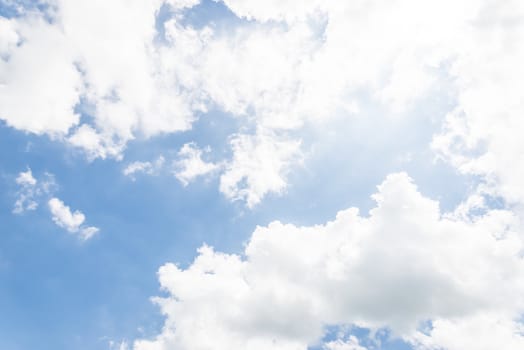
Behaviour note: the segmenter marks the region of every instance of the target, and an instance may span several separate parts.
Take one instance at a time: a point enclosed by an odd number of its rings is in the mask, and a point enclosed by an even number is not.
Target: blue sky
[[[220,349],[331,350],[520,349],[524,342],[520,329],[524,305],[522,281],[524,275],[522,215],[524,167],[519,79],[524,21],[511,13],[524,14],[524,7],[517,2],[499,6],[483,0],[431,2],[423,8],[414,1],[339,4],[335,1],[287,1],[209,0],[103,1],[1,1],[0,12],[0,349],[90,349],[147,350]]]

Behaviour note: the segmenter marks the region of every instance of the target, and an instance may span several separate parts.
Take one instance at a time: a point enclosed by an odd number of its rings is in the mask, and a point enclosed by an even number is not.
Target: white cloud
[[[100,231],[97,227],[89,226],[84,226],[85,216],[82,212],[75,210],[74,212],[58,198],[54,197],[49,200],[48,205],[51,212],[53,221],[59,226],[67,230],[68,232],[78,234],[82,240],[87,240]]]
[[[366,348],[360,345],[358,340],[355,336],[351,336],[346,340],[340,340],[340,339],[326,343],[324,347],[325,350],[366,350]]]
[[[3,58],[6,56],[19,41],[20,39],[15,29],[15,25],[14,21],[1,17],[0,18],[0,57]]]
[[[15,214],[21,214],[25,212],[34,210],[38,208],[38,201],[44,196],[49,194],[55,186],[54,178],[52,174],[46,173],[44,174],[44,178],[39,181],[34,177],[30,168],[29,168],[24,172],[20,172],[15,180],[16,184],[20,186],[16,194],[17,198],[14,205],[13,212]]]
[[[252,207],[260,202],[265,195],[270,192],[281,193],[285,190],[287,184],[286,177],[290,169],[290,165],[299,163],[301,159],[300,142],[291,140],[260,129],[255,135],[240,134],[230,139],[233,151],[233,158],[226,168],[220,179],[220,191],[233,200],[243,200],[247,203],[248,207]]]
[[[79,116],[75,113],[74,106],[78,103],[81,86],[81,79],[80,74],[73,64],[74,57],[71,49],[64,40],[64,35],[57,26],[51,25],[41,18],[31,16],[13,24],[21,41],[20,45],[11,45],[7,52],[7,59],[0,59],[0,118],[4,119],[9,126],[39,134],[46,133],[54,134],[67,132],[70,127],[78,122]]]
[[[109,135],[102,135],[90,126],[86,124],[82,124],[69,136],[68,141],[71,145],[83,149],[86,153],[89,159],[112,157],[119,159],[121,159],[121,153],[126,145],[122,142],[116,141]]]
[[[120,156],[126,142],[134,138],[136,133],[150,135],[189,129],[193,117],[188,102],[181,99],[174,77],[167,73],[161,74],[154,46],[155,34],[155,14],[163,1],[112,1],[92,1],[82,4],[68,0],[61,0],[54,3],[56,11],[44,14],[53,18],[50,23],[34,10],[9,21],[2,19],[2,27],[8,27],[9,40],[1,48],[4,59],[0,60],[0,117],[15,128],[40,134],[47,133],[60,138],[65,137],[80,120],[75,108],[83,97],[83,103],[90,106],[88,112],[94,124],[81,126],[70,139],[72,144],[84,148],[90,157]],[[20,45],[12,45],[15,36],[20,38]]]
[[[165,162],[165,158],[161,155],[153,162],[145,161],[147,162],[137,161],[133,162],[129,164],[124,168],[123,173],[124,175],[129,176],[133,179],[137,173],[144,173],[149,175],[153,175],[158,173],[162,168]]]
[[[178,152],[177,157],[173,162],[172,174],[185,186],[198,177],[207,176],[221,171],[220,180],[220,190],[228,199],[245,201],[250,208],[256,205],[270,192],[280,194],[285,191],[287,184],[287,176],[292,166],[301,163],[300,141],[289,140],[286,136],[282,136],[270,130],[260,130],[255,134],[239,134],[232,137],[230,141],[233,152],[233,157],[228,163],[217,163],[206,161],[203,156],[211,150],[207,148],[202,150],[193,142],[184,144]],[[158,174],[163,167],[165,160],[161,155],[156,161],[136,161],[128,164],[123,171],[124,175],[133,177],[138,173],[153,175]]]
[[[128,176],[136,173],[141,172],[148,174],[151,174],[153,166],[151,162],[146,162],[137,161],[130,163],[123,171],[124,175]]]
[[[51,195],[55,191],[56,185],[53,174],[45,173],[43,179],[38,180],[34,177],[30,168],[24,172],[20,172],[15,181],[20,187],[17,193],[17,198],[14,205],[13,214],[21,214],[25,212],[37,209],[40,202]],[[85,219],[85,215],[78,210],[71,212],[70,208],[59,199],[53,196],[47,203],[52,215],[52,220],[59,226],[67,230],[68,232],[78,234],[82,240],[87,240],[99,232],[97,227],[84,225]]]
[[[520,62],[524,61],[524,47],[520,44],[524,39],[524,4],[519,1],[507,1],[502,3],[496,2],[485,2],[468,28],[454,39],[458,43],[456,55],[450,63],[449,73],[455,82],[457,106],[447,116],[442,132],[433,139],[433,146],[441,157],[447,160],[465,174],[481,175],[487,183],[483,191],[490,191],[493,195],[502,196],[511,203],[524,202],[524,188],[521,183],[524,176],[524,142],[520,132],[524,127],[523,119],[524,107],[521,96],[523,85],[524,70]]]
[[[16,183],[23,186],[27,185],[28,186],[35,186],[37,182],[35,178],[33,177],[32,172],[30,168],[28,168],[26,172],[20,172],[17,178],[16,179]]]
[[[135,350],[188,349],[304,349],[320,340],[325,325],[356,325],[373,329],[386,327],[421,349],[489,349],[503,344],[507,350],[520,349],[524,338],[517,329],[522,326],[515,322],[524,310],[524,268],[522,236],[515,231],[518,223],[511,211],[489,210],[485,214],[463,219],[442,216],[438,203],[421,195],[405,173],[389,175],[373,197],[377,204],[367,216],[362,216],[355,207],[339,212],[334,220],[323,225],[302,227],[274,222],[265,227],[258,227],[247,244],[243,256],[217,252],[207,246],[200,248],[198,256],[188,268],[181,268],[168,263],[159,269],[160,285],[170,296],[156,299],[166,318],[161,334],[151,340],[137,340],[134,345]],[[340,340],[325,344],[326,348],[360,349],[358,343],[351,340],[344,342]],[[430,332],[420,332],[420,324],[433,320]],[[485,342],[491,334],[498,339]]]
[[[451,350],[473,349],[478,350],[488,350],[497,348],[501,348],[510,350],[517,349],[522,349],[524,346],[524,328],[523,324],[516,321],[487,313],[459,319],[438,319],[433,322],[431,331],[427,334],[419,332],[413,337],[412,341],[415,345],[417,349],[424,350],[442,349]]]
[[[172,162],[172,166],[170,170],[175,177],[181,182],[183,186],[187,186],[191,182],[198,177],[209,175],[219,170],[221,165],[205,161],[203,158],[204,154],[210,152],[210,147],[203,150],[199,148],[194,142],[183,144],[177,154],[176,158]],[[123,170],[123,174],[129,176],[133,179],[136,174],[141,173],[149,175],[158,175],[165,167],[166,160],[161,154],[155,161],[136,161],[128,164]]]
[[[0,117],[12,127],[40,134],[47,133],[85,150],[89,158],[121,158],[127,143],[136,138],[189,130],[198,113],[217,108],[241,119],[240,135],[246,127],[267,130],[271,133],[314,126],[335,116],[355,114],[347,107],[365,100],[385,106],[389,114],[401,114],[430,92],[438,97],[455,100],[456,108],[450,113],[442,134],[435,137],[434,148],[464,173],[484,176],[493,193],[514,202],[524,200],[524,190],[519,181],[524,175],[521,158],[524,147],[519,132],[523,127],[520,116],[524,110],[521,98],[524,52],[520,43],[524,37],[524,27],[520,18],[524,12],[523,2],[514,0],[498,4],[485,0],[423,2],[412,0],[363,2],[319,1],[280,1],[224,0],[225,4],[238,16],[254,21],[238,21],[225,31],[209,25],[196,29],[184,20],[185,10],[198,4],[197,0],[167,1],[173,11],[173,17],[164,23],[165,37],[159,40],[155,20],[163,1],[91,1],[80,4],[71,0],[58,0],[50,23],[35,11],[23,12],[17,19],[1,19],[0,72]],[[280,192],[285,185],[267,186],[268,190],[251,190],[252,195],[240,194],[233,181],[221,187],[230,198],[245,198],[251,206],[268,192]],[[85,124],[79,125],[79,111],[89,112]],[[242,173],[243,169],[231,169],[227,174]],[[440,84],[449,79],[450,88]],[[231,159],[230,164],[243,164]]]
[[[184,144],[178,152],[173,164],[172,172],[177,179],[185,186],[199,177],[211,175],[220,171],[220,190],[228,199],[245,201],[248,207],[252,208],[257,204],[270,192],[280,194],[285,191],[287,184],[287,176],[292,166],[300,164],[302,159],[300,148],[300,141],[291,140],[270,130],[260,130],[255,134],[241,134],[235,135],[230,139],[233,155],[230,161],[217,163],[206,161],[204,158],[206,153],[210,152],[209,148],[201,149],[193,142]],[[137,161],[127,164],[122,173],[133,178],[137,173],[156,175],[163,169],[165,160],[162,155],[155,161]]]
[[[185,143],[178,153],[178,160],[175,161],[174,166],[175,167],[174,172],[175,177],[185,186],[198,177],[206,175],[218,170],[219,166],[211,162],[207,162],[202,159],[204,152],[203,150],[199,149],[195,143]],[[206,153],[210,151],[210,149],[205,149]]]
[[[466,17],[457,5],[459,15],[451,21],[446,11],[417,5],[412,1],[401,1],[393,13],[391,8],[361,4],[343,4],[333,1],[284,2],[224,1],[238,16],[251,18],[267,23],[261,24],[242,22],[227,31],[214,30],[212,24],[196,29],[180,20],[184,15],[183,9],[195,6],[199,1],[168,1],[176,14],[164,24],[166,37],[159,41],[155,26],[155,16],[163,1],[92,1],[81,4],[68,0],[59,0],[51,23],[45,21],[32,12],[14,20],[9,24],[23,40],[19,46],[8,45],[10,60],[2,60],[0,74],[4,86],[2,96],[5,101],[0,116],[10,125],[23,130],[62,136],[75,146],[84,149],[90,158],[121,157],[127,142],[137,137],[188,130],[196,118],[195,111],[206,111],[209,107],[218,108],[242,118],[242,124],[272,133],[282,129],[297,129],[309,122],[323,120],[335,114],[348,114],[347,106],[355,105],[354,92],[368,89],[375,98],[400,110],[424,94],[435,80],[434,72],[426,66],[434,67],[442,56],[437,49]],[[268,192],[279,192],[286,185],[272,185],[249,196],[235,194],[236,190],[225,190],[234,198],[250,198],[250,206]],[[437,36],[435,29],[445,18],[450,28]],[[87,124],[79,125],[78,111],[88,112]],[[281,142],[295,143],[289,140],[266,138],[266,143],[274,139],[278,149]],[[289,22],[285,26],[273,20]]]

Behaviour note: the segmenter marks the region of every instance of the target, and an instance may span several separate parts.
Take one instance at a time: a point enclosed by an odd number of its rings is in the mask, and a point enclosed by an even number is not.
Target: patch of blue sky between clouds
[[[185,27],[190,27],[199,30],[209,26],[216,34],[221,35],[229,33],[241,25],[244,25],[255,22],[237,17],[223,2],[211,0],[202,0],[200,3],[192,7],[184,9],[175,9],[171,6],[167,4],[163,4],[157,13],[155,23],[155,27],[157,34],[156,39],[159,44],[166,44],[165,29],[165,25],[167,21],[174,19],[181,25]]]
[[[231,151],[228,144],[229,137],[233,134],[240,128],[241,122],[239,119],[217,110],[213,110],[204,114],[199,114],[191,129],[182,133],[160,135],[150,139],[139,138],[128,143],[124,156],[122,166],[129,162],[136,161],[149,161],[154,159],[160,155],[169,156],[168,159],[173,160],[177,151],[186,143],[195,142],[200,148],[210,147],[211,151],[211,158],[214,160],[228,159],[231,155]]]
[[[185,10],[180,22],[184,25],[188,25],[196,29],[200,29],[208,25],[222,34],[225,30],[230,30],[239,25],[248,22],[247,20],[238,18],[222,1],[204,0],[197,5],[189,9]]]
[[[34,11],[42,13],[47,13],[50,8],[49,3],[45,1],[35,0],[3,0],[0,6],[0,16],[7,18],[12,18],[17,17],[25,13],[29,12]]]

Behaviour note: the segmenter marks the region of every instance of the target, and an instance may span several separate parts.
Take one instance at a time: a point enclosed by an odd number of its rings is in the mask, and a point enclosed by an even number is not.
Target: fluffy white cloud
[[[519,1],[509,1],[502,3],[490,3],[480,12],[471,30],[458,37],[470,36],[461,41],[463,44],[456,58],[451,64],[450,74],[454,77],[457,88],[457,106],[447,117],[442,133],[434,138],[433,145],[443,158],[447,159],[463,173],[481,175],[485,178],[486,184],[484,190],[503,197],[510,202],[524,202],[524,188],[521,183],[524,176],[524,141],[521,135],[524,125],[523,119],[524,107],[520,92],[523,88],[524,69],[520,63],[524,60],[524,47],[520,44],[524,39],[524,4]]]
[[[89,125],[83,124],[75,130],[68,138],[68,142],[72,145],[80,148],[84,150],[89,159],[112,157],[119,159],[123,158],[121,154],[125,145],[124,143],[115,140],[109,135],[102,135]]]
[[[20,12],[20,17],[0,20],[0,117],[13,127],[26,131],[51,134],[85,150],[90,158],[122,157],[127,142],[137,138],[188,130],[199,113],[217,108],[238,117],[242,128],[263,129],[271,133],[310,126],[334,117],[354,114],[354,105],[363,101],[384,105],[389,114],[401,114],[430,92],[438,98],[455,100],[457,106],[449,115],[442,133],[435,138],[434,149],[465,173],[485,176],[490,192],[512,201],[524,201],[520,180],[524,175],[524,168],[520,167],[523,145],[518,131],[523,127],[520,116],[524,110],[520,96],[524,72],[520,64],[524,58],[522,17],[524,8],[521,1],[511,0],[499,5],[487,0],[433,1],[400,0],[396,1],[280,1],[224,0],[224,4],[239,17],[252,20],[235,22],[226,30],[214,27],[212,22],[197,29],[185,20],[185,11],[200,3],[196,0],[175,0],[91,1],[80,4],[72,0],[57,0],[44,16],[36,11]],[[245,198],[251,206],[269,192],[280,192],[284,185],[265,184],[266,190],[254,190],[252,195],[239,194],[234,179],[221,188],[231,198]],[[164,3],[171,7],[171,18],[164,23],[156,23],[158,11]],[[90,116],[80,126],[79,111]],[[232,170],[227,174],[242,173],[243,169]],[[230,164],[243,164],[233,159]]]
[[[0,68],[0,117],[15,128],[36,133],[46,133],[62,138],[71,132],[70,142],[74,145],[84,148],[91,157],[119,156],[127,142],[137,134],[151,135],[188,129],[193,118],[189,102],[180,98],[174,77],[168,74],[161,74],[155,47],[155,15],[163,1],[93,1],[81,4],[76,1],[58,0],[51,6],[54,10],[43,14],[33,10],[11,20],[2,19],[1,25],[7,29],[6,39],[2,38]],[[77,130],[71,129],[79,124],[78,106],[92,118],[92,125],[83,125]],[[52,17],[51,22],[43,17]]]
[[[254,135],[238,134],[231,141],[233,152],[233,158],[226,168],[220,179],[220,190],[229,198],[233,200],[245,200],[248,207],[252,207],[261,201],[264,196],[270,192],[280,193],[285,190],[287,184],[286,178],[290,165],[300,162],[301,158],[300,147],[300,142],[280,137],[272,132],[259,131]]]
[[[265,195],[271,192],[279,194],[286,190],[287,183],[286,178],[292,166],[301,163],[300,141],[292,140],[269,130],[260,131],[255,134],[242,134],[234,135],[230,141],[233,152],[231,161],[218,163],[209,162],[204,159],[205,153],[210,152],[209,148],[202,150],[193,142],[184,144],[178,152],[173,164],[172,173],[185,187],[198,177],[211,175],[220,171],[220,190],[228,199],[245,201],[248,207],[252,207],[259,203]],[[164,167],[165,158],[161,156],[155,161],[136,161],[129,164],[123,170],[124,175],[133,177],[138,173],[153,175],[158,174]]]
[[[262,24],[242,23],[227,31],[216,31],[211,25],[196,29],[183,21],[184,9],[197,5],[199,1],[167,1],[174,12],[172,18],[163,24],[165,37],[159,38],[156,28],[155,17],[164,1],[92,1],[82,4],[69,0],[59,0],[54,4],[51,23],[33,11],[13,20],[3,22],[9,28],[8,43],[2,47],[9,57],[1,61],[0,78],[2,82],[0,116],[10,125],[23,130],[65,137],[71,144],[85,150],[90,158],[120,157],[127,142],[137,137],[187,130],[195,118],[195,111],[206,111],[211,105],[244,119],[243,123],[273,133],[280,129],[297,129],[310,120],[320,120],[338,113],[347,113],[354,100],[350,95],[361,88],[375,90],[378,98],[401,108],[423,93],[434,79],[426,68],[427,61],[435,60],[433,50],[424,48],[443,38],[424,40],[415,36],[433,30],[437,19],[428,24],[416,15],[406,16],[403,10],[413,8],[413,2],[402,1],[392,20],[383,21],[389,17],[390,7],[366,6],[362,4],[341,6],[334,2],[309,1],[305,3],[293,1],[259,3],[251,1],[225,1],[238,16],[269,22]],[[253,195],[238,195],[236,189],[224,191],[232,198],[250,198],[250,206],[268,192],[281,190],[284,186],[269,182]],[[395,19],[404,20],[409,28],[424,24],[423,30],[412,31],[397,28]],[[90,116],[85,124],[79,125],[79,110]],[[430,11],[419,6],[412,9],[422,16]],[[17,35],[22,38],[19,45],[11,45]],[[286,26],[270,20],[286,20]],[[278,148],[283,141],[279,139],[273,148]],[[232,142],[233,147],[244,141]],[[225,184],[224,189],[236,185]],[[241,164],[233,159],[230,164]],[[282,162],[273,162],[279,168]]]
[[[55,134],[67,132],[70,127],[78,122],[79,115],[75,113],[74,108],[79,99],[79,92],[81,88],[81,75],[74,65],[74,58],[72,50],[64,40],[64,35],[57,26],[51,25],[42,18],[34,16],[30,16],[21,21],[11,20],[11,24],[19,38],[20,45],[8,45],[8,50],[4,54],[5,59],[0,59],[0,118],[6,120],[7,124],[13,127],[38,134],[45,133]]]
[[[496,348],[501,348],[511,350],[516,349],[520,349],[524,347],[524,327],[522,323],[506,318],[502,318],[496,314],[486,313],[458,319],[438,319],[432,322],[432,329],[427,333],[418,332],[412,340],[417,349],[424,350],[442,349],[451,350],[471,349],[482,350],[488,350]]]
[[[181,100],[174,77],[162,71],[158,61],[155,44],[155,16],[163,1],[92,1],[80,4],[75,1],[59,1],[59,11],[58,18],[70,44],[77,49],[78,63],[82,70],[87,88],[85,95],[88,102],[93,105],[93,113],[95,125],[102,135],[115,137],[122,142],[133,139],[136,132],[147,135],[184,130],[189,128],[192,117],[186,102]]]
[[[218,170],[219,166],[211,162],[207,162],[202,159],[204,151],[209,152],[210,149],[200,150],[195,143],[187,143],[182,146],[178,153],[178,160],[175,161],[174,166],[174,176],[185,186],[198,177],[206,175]]]
[[[54,197],[48,201],[48,205],[51,212],[53,221],[59,226],[67,230],[68,232],[78,234],[82,240],[87,240],[100,231],[97,227],[89,226],[84,226],[85,216],[82,212],[76,210],[72,213],[70,208],[59,199]]]
[[[304,349],[320,340],[325,325],[356,325],[373,329],[386,327],[421,349],[487,349],[503,344],[507,350],[521,349],[523,339],[517,321],[524,310],[524,267],[522,234],[517,232],[518,220],[510,211],[490,210],[481,215],[472,215],[465,219],[441,214],[438,203],[421,195],[405,173],[389,175],[373,197],[377,204],[365,217],[355,207],[339,212],[334,220],[323,225],[302,227],[274,222],[265,227],[258,227],[247,244],[243,256],[217,252],[207,246],[200,248],[198,256],[188,268],[181,268],[168,263],[159,269],[160,285],[170,296],[156,299],[166,317],[162,333],[152,340],[137,340],[134,345],[135,350],[164,349]],[[327,349],[361,349],[359,343],[351,340],[325,343]],[[429,320],[433,321],[430,331],[420,329]],[[496,340],[485,341],[492,333]]]

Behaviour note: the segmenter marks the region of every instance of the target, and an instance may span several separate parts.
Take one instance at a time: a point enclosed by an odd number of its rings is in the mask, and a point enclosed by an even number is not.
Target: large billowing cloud
[[[307,127],[310,123],[325,122],[334,116],[354,114],[356,104],[373,102],[386,106],[391,114],[401,114],[430,92],[439,98],[456,100],[456,105],[441,135],[435,141],[435,148],[464,172],[485,175],[497,186],[496,192],[513,200],[522,198],[518,184],[523,169],[509,172],[505,170],[522,148],[517,134],[522,106],[519,95],[522,72],[519,62],[524,58],[520,43],[524,35],[521,23],[523,7],[520,1],[510,1],[500,4],[485,0],[437,1],[275,1],[228,0],[223,2],[240,20],[222,27],[209,23],[203,26],[193,26],[185,18],[186,12],[199,5],[199,1],[94,1],[50,0],[46,10],[22,9],[16,18],[1,18],[0,56],[0,117],[15,128],[40,134],[46,133],[85,150],[89,158],[122,157],[127,143],[136,138],[189,130],[196,119],[210,109],[218,108],[242,120],[241,126],[267,134]],[[249,182],[241,196],[238,189],[226,190],[225,195],[254,203],[267,192],[282,192],[282,185]],[[285,145],[298,142],[300,137],[295,132]],[[286,186],[285,172],[273,169],[282,180]],[[295,157],[288,157],[286,170],[294,164]]]
[[[203,245],[192,265],[184,269],[168,263],[159,269],[160,283],[170,296],[156,299],[166,317],[162,333],[152,340],[138,340],[133,347],[138,350],[161,349],[304,349],[320,340],[326,325],[357,325],[374,329],[386,327],[419,349],[491,349],[493,344],[505,344],[505,349],[520,349],[524,344],[517,320],[524,308],[524,267],[522,237],[517,231],[518,220],[510,211],[488,210],[481,214],[464,216],[457,213],[441,214],[438,203],[423,196],[405,173],[389,175],[373,197],[377,204],[368,215],[359,214],[358,209],[352,208],[339,212],[334,220],[322,225],[302,227],[276,222],[256,229],[241,256],[221,253]],[[358,349],[358,342],[352,345],[339,340],[326,344],[327,349]],[[433,324],[428,330],[419,327],[429,321]]]

